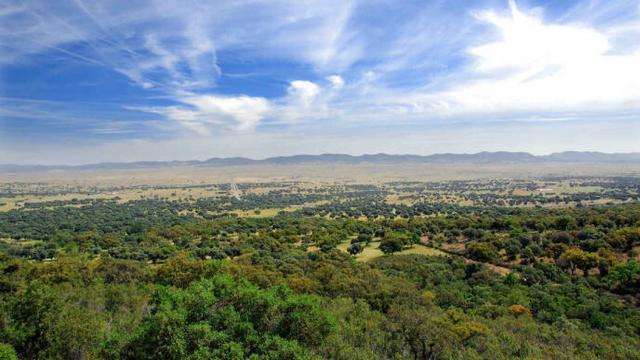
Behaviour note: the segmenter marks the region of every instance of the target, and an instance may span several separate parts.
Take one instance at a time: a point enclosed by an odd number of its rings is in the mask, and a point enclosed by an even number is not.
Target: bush
[[[394,238],[392,239],[386,239],[381,242],[379,246],[379,248],[382,252],[386,254],[390,254],[396,252],[402,251],[404,244],[400,239],[396,239]]]
[[[531,311],[527,308],[522,305],[518,304],[514,304],[510,306],[509,305],[509,310],[513,315],[517,317],[525,315],[526,316],[531,316]]]
[[[17,354],[12,346],[7,344],[1,343],[0,344],[0,360],[18,360]]]
[[[360,253],[364,250],[364,248],[361,243],[354,243],[347,249],[350,255],[356,255]]]
[[[486,243],[473,242],[466,247],[467,255],[474,260],[487,262],[494,261],[498,258],[498,254],[497,250],[492,244]]]

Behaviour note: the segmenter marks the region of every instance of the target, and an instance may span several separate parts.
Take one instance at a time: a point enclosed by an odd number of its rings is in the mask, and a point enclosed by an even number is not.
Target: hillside
[[[241,157],[220,158],[216,157],[201,161],[197,160],[183,161],[162,161],[114,162],[79,165],[27,165],[5,164],[0,165],[0,172],[5,173],[62,170],[108,170],[162,168],[180,166],[215,167],[259,165],[306,165],[319,164],[332,165],[377,164],[382,165],[405,164],[449,164],[453,163],[486,164],[533,164],[582,163],[605,164],[640,164],[640,153],[617,153],[583,152],[571,151],[538,156],[523,152],[501,152],[482,152],[471,154],[458,154],[448,153],[428,155],[413,155],[409,154],[399,155],[379,153],[359,155],[337,154],[303,155],[281,156],[262,159],[252,159]]]

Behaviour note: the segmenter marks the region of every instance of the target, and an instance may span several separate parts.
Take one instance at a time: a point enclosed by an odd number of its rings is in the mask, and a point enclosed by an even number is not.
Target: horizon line
[[[91,163],[71,164],[62,164],[62,163],[46,165],[41,163],[0,163],[0,167],[45,167],[49,168],[62,167],[73,168],[91,166],[115,164],[124,165],[129,165],[145,163],[185,163],[189,162],[196,163],[203,163],[212,160],[229,160],[233,159],[254,161],[258,162],[281,158],[288,158],[304,156],[347,156],[355,158],[367,156],[378,156],[382,155],[391,156],[399,156],[431,157],[442,155],[465,156],[470,156],[482,154],[518,154],[529,155],[533,157],[546,157],[558,154],[574,153],[589,154],[614,155],[640,155],[640,151],[622,152],[606,152],[591,150],[571,150],[559,151],[541,154],[535,154],[525,151],[508,151],[504,150],[490,151],[485,151],[475,152],[460,152],[462,153],[448,152],[423,154],[409,153],[387,153],[383,152],[373,153],[361,153],[357,154],[324,152],[322,153],[302,153],[286,155],[278,155],[261,158],[254,158],[242,156],[210,157],[202,159],[176,160],[146,160],[124,161],[107,161]]]

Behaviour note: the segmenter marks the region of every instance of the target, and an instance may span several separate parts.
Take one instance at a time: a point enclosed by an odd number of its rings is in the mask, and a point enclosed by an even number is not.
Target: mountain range
[[[207,160],[169,161],[110,162],[80,165],[30,165],[0,164],[0,173],[64,170],[116,170],[188,166],[209,167],[263,165],[311,165],[316,164],[333,165],[378,164],[382,165],[405,164],[432,164],[463,163],[477,164],[558,163],[635,163],[640,164],[640,153],[612,153],[571,151],[554,153],[547,155],[535,155],[525,152],[513,152],[499,151],[497,152],[482,152],[470,154],[461,154],[447,153],[428,155],[397,155],[380,153],[376,154],[355,155],[341,154],[297,155],[272,157],[259,160],[241,157],[220,158],[216,157]]]

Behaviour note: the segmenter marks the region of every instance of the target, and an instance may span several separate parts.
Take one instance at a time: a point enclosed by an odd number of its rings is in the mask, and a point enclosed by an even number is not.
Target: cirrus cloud
[[[467,149],[459,136],[472,126],[485,133],[495,132],[495,123],[514,133],[508,138],[516,138],[524,123],[531,134],[537,125],[548,135],[565,125],[571,134],[588,125],[594,134],[606,127],[610,149],[638,151],[638,143],[629,136],[640,124],[640,14],[637,0],[544,2],[536,1],[477,0],[470,2],[408,2],[320,0],[303,1],[273,0],[203,2],[196,0],[107,0],[93,3],[85,0],[27,0],[19,2],[0,0],[0,67],[0,138],[10,150],[32,145],[34,137],[57,146],[63,141],[143,140],[150,150],[158,139],[200,138],[202,142],[236,136],[241,140],[278,131],[278,144],[314,136],[317,145],[341,135],[355,145],[358,136],[375,136],[397,144],[398,152],[407,144],[402,137],[386,136],[389,132],[427,134],[442,126],[459,127],[438,150],[454,152]],[[547,151],[560,151],[565,143],[555,136]],[[493,139],[474,145],[479,152],[498,143]],[[251,145],[233,141],[238,156]],[[527,144],[505,143],[504,150],[517,150]],[[600,144],[599,150],[607,150],[600,139],[587,139],[586,143]],[[78,129],[101,137],[78,136]],[[308,141],[301,141],[301,153]]]

